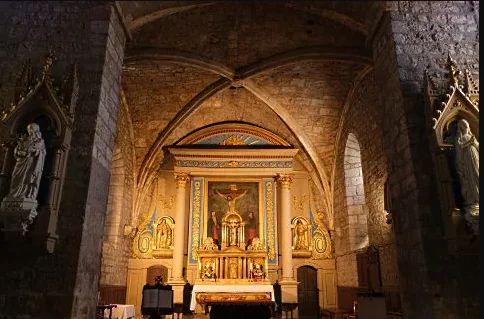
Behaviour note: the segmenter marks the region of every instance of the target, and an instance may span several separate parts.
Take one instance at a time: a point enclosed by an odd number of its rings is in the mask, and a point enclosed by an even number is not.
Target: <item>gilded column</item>
[[[281,186],[281,242],[284,243],[281,247],[282,257],[282,280],[294,280],[293,271],[292,248],[290,243],[292,242],[291,221],[291,199],[290,189],[292,181],[292,177],[288,175],[278,175],[277,179]]]
[[[186,185],[189,180],[188,174],[182,173],[175,173],[176,187],[177,187],[175,207],[176,208],[175,219],[175,224],[174,245],[173,256],[172,281],[179,281],[184,280],[183,275],[184,240],[185,236],[186,212]]]

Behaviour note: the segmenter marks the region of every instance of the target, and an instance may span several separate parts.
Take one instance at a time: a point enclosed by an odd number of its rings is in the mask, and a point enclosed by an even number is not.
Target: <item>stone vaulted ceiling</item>
[[[368,3],[342,1],[332,2],[283,1],[279,2],[231,1],[120,1],[117,5],[130,39],[127,44],[122,82],[124,96],[132,117],[138,170],[138,181],[141,185],[148,171],[161,158],[161,148],[194,129],[221,121],[243,121],[262,126],[290,140],[304,152],[303,157],[308,158],[319,189],[328,196],[331,192],[330,179],[334,157],[336,138],[342,112],[349,93],[358,75],[371,68],[371,56],[366,45],[367,39],[374,29],[382,10],[382,2]]]

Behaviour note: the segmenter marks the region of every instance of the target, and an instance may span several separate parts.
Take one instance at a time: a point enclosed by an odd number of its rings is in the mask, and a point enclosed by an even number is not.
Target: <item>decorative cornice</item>
[[[233,160],[221,161],[213,160],[215,161],[207,160],[178,160],[175,162],[175,166],[180,167],[189,167],[212,168],[292,168],[292,161],[241,161]]]

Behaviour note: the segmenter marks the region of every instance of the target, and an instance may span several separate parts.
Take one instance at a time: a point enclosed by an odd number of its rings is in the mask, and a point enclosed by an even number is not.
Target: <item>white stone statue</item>
[[[12,174],[9,193],[7,197],[18,199],[24,199],[26,198],[34,200],[36,199],[38,192],[46,154],[45,144],[41,134],[39,126],[35,123],[30,123],[27,127],[27,135],[23,135],[19,140],[17,145],[14,150],[15,164]]]
[[[478,233],[479,199],[479,144],[476,138],[471,132],[469,124],[466,120],[462,119],[458,121],[457,130],[457,134],[455,142],[456,162],[456,168],[458,173],[461,186],[461,191],[464,201],[465,217],[475,232]]]

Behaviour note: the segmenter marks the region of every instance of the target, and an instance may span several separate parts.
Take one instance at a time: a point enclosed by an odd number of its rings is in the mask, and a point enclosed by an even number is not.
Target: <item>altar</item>
[[[196,284],[193,288],[190,306],[190,311],[195,311],[197,303],[203,306],[206,302],[223,302],[244,301],[248,303],[252,302],[269,301],[275,302],[273,285],[269,284],[255,284],[239,285],[241,284],[230,285]]]

